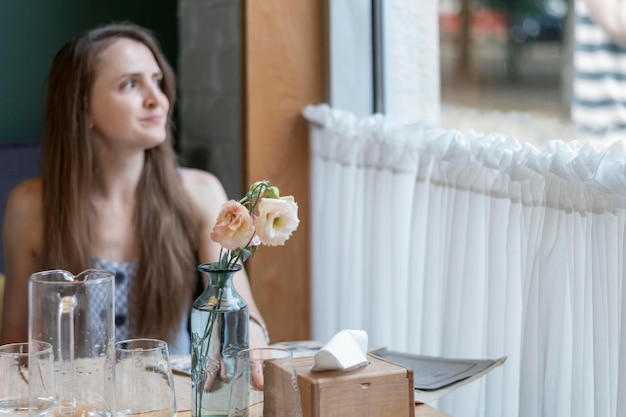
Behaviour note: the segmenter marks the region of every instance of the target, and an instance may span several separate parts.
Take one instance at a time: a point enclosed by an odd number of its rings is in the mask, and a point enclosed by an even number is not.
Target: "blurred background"
[[[439,8],[442,123],[452,126],[463,127],[457,106],[483,111],[512,112],[528,112],[561,124],[561,131],[569,126],[569,109],[571,98],[571,44],[573,37],[571,14],[573,10],[572,0],[440,0]]]
[[[442,100],[447,103],[473,106],[474,107],[537,111],[558,115],[566,114],[569,102],[565,76],[563,69],[569,66],[567,24],[569,5],[565,0],[440,0],[440,40],[442,91]]]
[[[441,92],[443,105],[442,124],[460,128],[466,127],[465,116],[457,108],[506,112],[513,111],[527,112],[554,119],[564,124],[568,123],[571,92],[571,38],[570,12],[573,0],[439,0],[440,53],[441,65]],[[66,41],[77,33],[96,24],[119,20],[130,20],[153,29],[172,65],[178,70],[179,38],[178,0],[137,0],[130,2],[119,0],[65,0],[58,2],[43,0],[22,0],[18,2],[0,1],[0,55],[2,59],[0,74],[0,142],[18,142],[38,139],[40,133],[46,74],[55,51]]]

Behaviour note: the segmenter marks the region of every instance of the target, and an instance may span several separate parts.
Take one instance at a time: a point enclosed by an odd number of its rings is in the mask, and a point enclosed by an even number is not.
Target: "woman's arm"
[[[617,44],[622,46],[626,46],[626,0],[583,0],[586,6],[595,23],[605,30],[611,39]]]
[[[183,169],[183,181],[188,192],[201,214],[201,224],[199,234],[198,256],[201,263],[217,262],[220,254],[220,246],[209,237],[222,205],[228,199],[221,182],[213,175],[203,171],[191,169]],[[242,270],[234,275],[234,284],[237,291],[246,301],[251,319],[249,323],[249,343],[251,348],[267,346],[265,323],[261,314],[255,302],[246,272]]]
[[[2,330],[0,337],[0,344],[28,341],[28,281],[31,274],[37,271],[37,260],[41,243],[42,229],[41,206],[41,184],[38,178],[20,183],[10,194],[7,203],[6,212],[3,224],[2,234],[5,266],[5,285],[3,301]]]

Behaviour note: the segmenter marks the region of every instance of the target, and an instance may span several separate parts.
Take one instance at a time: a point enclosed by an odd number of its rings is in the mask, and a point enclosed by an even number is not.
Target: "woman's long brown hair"
[[[44,224],[41,269],[62,268],[77,274],[91,265],[91,227],[94,211],[90,202],[98,163],[90,137],[89,108],[92,87],[98,67],[101,52],[118,39],[127,38],[143,43],[151,50],[163,74],[162,88],[170,103],[166,140],[163,144],[145,151],[145,164],[136,193],[136,231],[140,248],[140,256],[137,280],[129,300],[130,315],[129,323],[133,337],[154,337],[167,340],[177,331],[182,315],[188,313],[197,281],[196,260],[198,218],[192,207],[189,197],[183,189],[172,144],[171,117],[175,99],[175,81],[173,71],[162,54],[154,37],[144,28],[125,23],[104,26],[84,33],[65,45],[55,56],[48,80],[47,110],[44,127],[42,180],[43,216]]]

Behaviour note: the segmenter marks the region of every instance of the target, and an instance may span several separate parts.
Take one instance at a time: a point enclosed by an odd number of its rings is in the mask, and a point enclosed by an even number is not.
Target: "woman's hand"
[[[268,347],[269,337],[267,331],[258,319],[252,317],[256,316],[251,315],[251,319],[249,321],[249,349]],[[259,389],[263,389],[264,384],[262,366],[260,362],[252,366],[251,372],[254,385]]]
[[[270,339],[268,330],[263,320],[258,317],[255,313],[251,312],[249,314],[249,348],[259,348],[266,347],[270,343]]]

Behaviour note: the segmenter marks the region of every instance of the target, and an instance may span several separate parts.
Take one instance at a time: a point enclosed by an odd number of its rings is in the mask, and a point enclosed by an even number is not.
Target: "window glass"
[[[569,125],[569,110],[571,99],[571,54],[569,50],[568,11],[570,7],[567,0],[439,0],[440,59],[441,79],[442,123],[464,128],[463,120],[459,120],[460,109],[473,109],[482,112],[518,112],[531,113],[539,118],[546,118]],[[523,140],[532,140],[534,135],[528,132],[519,134],[514,131],[509,133],[519,137]],[[489,126],[472,126],[485,129],[489,131]],[[451,113],[457,116],[451,121]],[[551,134],[544,129],[543,135]]]

